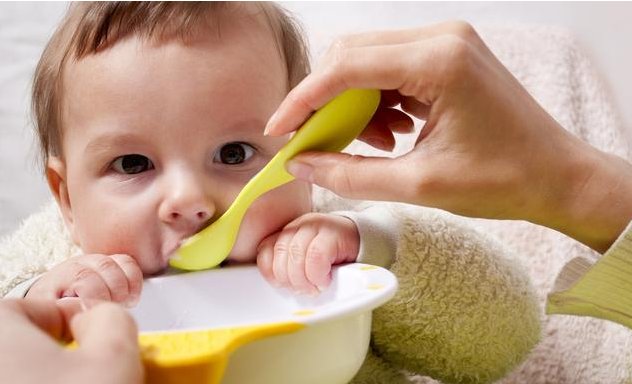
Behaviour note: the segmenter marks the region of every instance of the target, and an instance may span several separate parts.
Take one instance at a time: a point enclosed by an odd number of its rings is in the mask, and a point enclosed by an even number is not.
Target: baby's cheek
[[[256,200],[247,212],[242,223],[235,245],[229,257],[232,260],[242,262],[252,262],[256,261],[257,248],[260,242],[268,236],[281,230],[287,224],[298,217],[311,211],[311,198],[309,185],[302,182],[294,181],[270,192]]]
[[[84,233],[83,240],[79,246],[84,254],[101,254],[108,255],[123,254],[131,256],[138,264],[144,275],[150,275],[162,271],[165,265],[160,256],[159,250],[160,248],[157,244],[159,237],[148,228],[140,234],[132,227],[109,225],[107,232],[105,227],[100,231]]]
[[[271,214],[267,215],[259,210],[253,210],[251,209],[242,222],[237,239],[229,257],[231,260],[241,262],[253,262],[256,260],[257,248],[261,241],[269,235],[282,229],[286,222],[279,217]]]

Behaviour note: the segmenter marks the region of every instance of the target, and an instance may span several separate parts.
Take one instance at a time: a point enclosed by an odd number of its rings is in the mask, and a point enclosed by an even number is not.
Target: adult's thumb
[[[117,367],[110,370],[112,382],[139,383],[143,378],[143,369],[140,357],[137,326],[129,313],[122,307],[113,303],[101,303],[85,312],[76,315],[71,322],[71,330],[81,352],[98,359],[99,364],[106,363],[110,366]]]
[[[317,152],[307,152],[298,155],[288,162],[286,166],[288,172],[298,179],[310,182],[332,191],[343,197],[355,199],[380,200],[401,201],[402,182],[396,169],[398,160],[384,157],[369,157],[339,153]]]

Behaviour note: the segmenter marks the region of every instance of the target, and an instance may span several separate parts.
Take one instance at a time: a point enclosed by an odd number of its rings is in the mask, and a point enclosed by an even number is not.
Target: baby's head
[[[85,253],[128,254],[135,258],[145,274],[158,273],[166,267],[168,257],[181,241],[219,217],[228,207],[246,182],[269,161],[288,139],[263,137],[264,125],[290,89],[306,75],[309,69],[307,51],[298,28],[282,9],[272,3],[81,3],[73,5],[43,53],[36,71],[33,90],[33,106],[47,178],[73,239]],[[230,258],[237,261],[254,261],[259,242],[291,220],[311,209],[309,185],[298,182],[292,182],[261,197],[249,210]]]

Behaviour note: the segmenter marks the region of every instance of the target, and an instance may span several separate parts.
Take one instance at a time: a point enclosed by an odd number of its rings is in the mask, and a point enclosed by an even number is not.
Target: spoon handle
[[[296,133],[270,161],[267,165],[250,180],[235,199],[227,211],[213,223],[184,242],[176,252],[177,257],[171,259],[170,264],[177,268],[191,270],[207,269],[218,265],[230,254],[240,228],[241,222],[250,205],[261,195],[295,179],[285,169],[286,162],[301,152],[310,151],[340,151],[353,141],[367,125],[378,107],[380,99],[380,90],[371,90],[353,89],[343,92],[314,114]]]

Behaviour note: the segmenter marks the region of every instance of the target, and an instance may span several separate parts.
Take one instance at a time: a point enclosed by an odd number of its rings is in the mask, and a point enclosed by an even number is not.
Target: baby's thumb
[[[357,199],[382,200],[398,200],[397,189],[402,180],[397,180],[397,173],[394,169],[394,159],[379,157],[367,157],[342,153],[310,152],[298,155],[287,163],[287,171],[298,179],[310,182],[332,191],[343,197]]]

